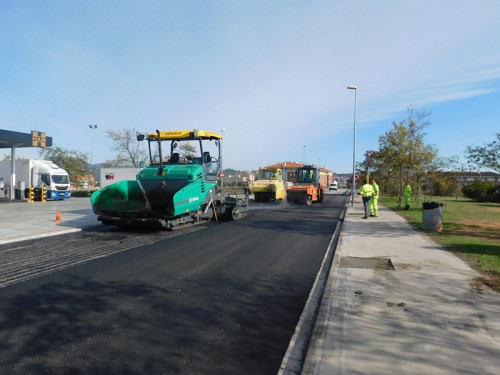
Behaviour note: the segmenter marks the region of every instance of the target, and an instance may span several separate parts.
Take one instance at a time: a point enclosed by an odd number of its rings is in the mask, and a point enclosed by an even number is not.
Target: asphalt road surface
[[[285,353],[346,200],[342,194],[328,194],[323,203],[309,207],[292,205],[286,203],[252,204],[251,213],[241,220],[220,224],[204,224],[171,232],[131,232],[109,227],[8,245],[0,246],[0,374],[276,374]]]

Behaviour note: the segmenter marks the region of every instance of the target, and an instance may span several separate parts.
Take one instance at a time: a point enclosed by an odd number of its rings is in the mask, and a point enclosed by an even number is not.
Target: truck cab
[[[47,199],[52,200],[57,200],[66,199],[71,197],[69,176],[67,172],[52,162],[43,160],[44,161],[34,161],[32,172],[33,173],[32,182],[35,189],[41,189],[44,184],[46,188]]]

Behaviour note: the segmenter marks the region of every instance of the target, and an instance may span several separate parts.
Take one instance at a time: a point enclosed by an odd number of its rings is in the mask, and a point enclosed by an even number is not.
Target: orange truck
[[[325,189],[320,180],[320,171],[318,167],[312,166],[304,166],[298,169],[297,183],[289,187],[286,192],[287,196],[287,202],[292,203],[310,205],[314,202],[322,202],[324,198]]]

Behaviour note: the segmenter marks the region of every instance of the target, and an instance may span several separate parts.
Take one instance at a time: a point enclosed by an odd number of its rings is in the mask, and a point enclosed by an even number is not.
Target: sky
[[[53,138],[53,145],[91,155],[94,164],[113,159],[115,155],[106,130],[134,129],[145,133],[160,130],[199,129],[223,133],[224,168],[250,170],[279,162],[292,161],[318,164],[337,173],[352,173],[354,143],[354,122],[356,130],[356,161],[363,161],[366,150],[377,150],[379,137],[391,129],[392,123],[403,121],[409,108],[430,113],[425,142],[437,146],[442,157],[463,156],[467,146],[490,143],[500,127],[500,0],[354,0],[348,1],[324,0],[95,0],[1,0],[0,5],[0,129],[23,132],[42,131]],[[37,158],[38,148],[17,149],[16,156]],[[349,85],[357,86],[357,91],[346,89]]]

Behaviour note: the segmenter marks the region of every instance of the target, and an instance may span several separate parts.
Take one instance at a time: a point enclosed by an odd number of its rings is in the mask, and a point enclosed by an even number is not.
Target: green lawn
[[[479,203],[463,198],[458,199],[446,197],[427,197],[426,202],[436,201],[443,204],[443,232],[425,232],[432,237],[437,243],[452,251],[480,271],[496,276],[500,276],[500,204],[492,203]],[[418,205],[415,200],[409,211],[397,208],[397,197],[380,197],[379,202],[408,220],[416,228],[421,229],[422,223],[422,199]]]

